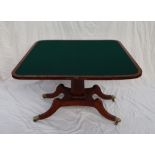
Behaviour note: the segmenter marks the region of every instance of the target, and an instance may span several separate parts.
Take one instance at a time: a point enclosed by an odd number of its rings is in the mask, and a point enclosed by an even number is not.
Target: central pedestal
[[[115,122],[116,125],[117,123],[121,121],[120,118],[117,117],[107,112],[103,105],[101,100],[98,98],[99,99],[94,99],[93,96],[95,94],[99,96],[100,98],[114,101],[115,97],[112,95],[107,95],[103,93],[98,85],[94,85],[93,87],[89,88],[85,88],[84,85],[84,80],[71,80],[71,88],[66,87],[62,84],[58,85],[55,92],[53,93],[47,94],[43,94],[43,98],[55,98],[52,105],[51,106],[45,113],[35,116],[33,120],[36,121],[47,118],[48,117],[52,115],[58,109],[63,106],[90,106],[96,108],[99,112],[102,115],[106,118],[110,120]],[[64,95],[65,96],[61,99],[57,98],[56,97],[60,94],[63,93]]]
[[[74,95],[77,96],[81,96],[85,94],[84,84],[84,80],[71,80],[71,93],[74,97]]]

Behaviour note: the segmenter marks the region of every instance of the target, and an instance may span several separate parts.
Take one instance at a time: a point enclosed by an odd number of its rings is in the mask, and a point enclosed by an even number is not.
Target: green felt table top
[[[15,69],[14,72],[15,76],[22,77],[26,76],[28,77],[35,76],[36,78],[39,76],[45,77],[48,76],[64,76],[69,77],[76,76],[80,77],[81,76],[105,77],[118,76],[123,76],[134,75],[138,73],[140,68],[136,66],[134,62],[126,52],[126,51],[121,45],[118,41],[110,40],[46,40],[38,42],[31,48],[29,52]]]

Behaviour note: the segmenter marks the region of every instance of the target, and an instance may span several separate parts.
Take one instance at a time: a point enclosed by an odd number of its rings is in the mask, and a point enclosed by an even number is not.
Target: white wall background
[[[155,51],[155,22],[0,22],[0,133],[155,133]],[[69,81],[20,81],[12,79],[11,75],[11,71],[35,41],[41,40],[45,39],[116,39],[122,42],[143,70],[143,76],[140,78],[132,80],[114,81],[97,81],[105,92],[114,94],[117,96],[117,100],[116,104],[113,104],[108,101],[103,102],[108,110],[122,118],[122,122],[118,126],[114,126],[111,122],[103,118],[99,114],[96,110],[91,108],[69,107],[62,108],[55,113],[52,117],[46,120],[35,123],[32,122],[32,117],[37,114],[44,111],[49,108],[51,101],[48,100],[44,101],[40,97],[42,93],[54,90],[57,84],[63,82],[67,85],[70,85]],[[85,86],[90,86],[97,82],[94,81],[87,81]]]

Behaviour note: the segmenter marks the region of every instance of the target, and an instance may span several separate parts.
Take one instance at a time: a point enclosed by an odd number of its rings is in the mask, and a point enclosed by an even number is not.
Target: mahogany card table
[[[127,51],[120,41],[114,40],[41,40],[34,44],[23,58],[18,64],[12,72],[12,76],[17,79],[26,80],[71,80],[71,88],[67,87],[62,84],[58,85],[55,91],[51,93],[43,94],[43,98],[54,98],[53,102],[50,108],[45,112],[41,114],[34,117],[33,120],[36,121],[47,118],[53,114],[58,109],[63,106],[90,106],[96,108],[101,115],[117,124],[121,121],[121,119],[109,113],[104,107],[101,99],[110,100],[115,101],[115,96],[111,95],[107,95],[103,93],[98,85],[94,85],[93,87],[89,88],[85,88],[84,84],[84,80],[116,80],[131,79],[135,78],[140,77],[142,73],[141,69],[135,61]],[[57,96],[63,92],[64,97],[60,99]],[[95,94],[99,97],[94,100],[93,96]]]

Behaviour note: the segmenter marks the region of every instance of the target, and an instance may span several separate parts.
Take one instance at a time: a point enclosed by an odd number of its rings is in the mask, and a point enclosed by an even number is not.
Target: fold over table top
[[[100,80],[127,79],[136,78],[142,75],[142,70],[120,42],[115,40],[43,40],[35,43],[15,68],[12,73],[12,77],[19,79],[62,79],[84,79],[82,80],[89,79]]]

